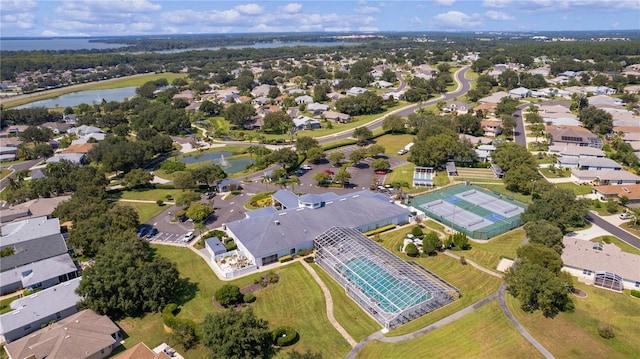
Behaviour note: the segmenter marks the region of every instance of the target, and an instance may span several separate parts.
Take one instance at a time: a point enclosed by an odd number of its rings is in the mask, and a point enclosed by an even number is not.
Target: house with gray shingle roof
[[[56,256],[22,266],[0,272],[0,295],[2,295],[16,291],[22,288],[32,290],[47,288],[60,283],[78,277],[79,270],[68,253]]]
[[[298,200],[301,205],[297,208],[291,208],[256,216],[249,215],[244,219],[225,224],[228,235],[233,238],[239,249],[250,261],[259,267],[276,262],[282,256],[296,254],[300,249],[313,249],[313,239],[328,229],[334,226],[345,226],[365,232],[388,225],[406,223],[409,219],[409,211],[395,204],[387,196],[380,196],[369,191],[362,191],[341,196],[333,194],[311,195],[300,196]],[[294,206],[293,201],[289,205]]]

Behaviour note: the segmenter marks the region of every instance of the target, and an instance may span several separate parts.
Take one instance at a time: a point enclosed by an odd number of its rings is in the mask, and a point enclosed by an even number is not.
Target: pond
[[[233,156],[233,152],[212,152],[210,153],[201,154],[199,153],[181,158],[179,161],[188,164],[204,162],[211,162],[219,165],[228,173],[236,173],[242,171],[250,164],[256,162],[247,158],[233,159],[224,158]]]
[[[71,93],[48,99],[33,102],[20,106],[16,107],[16,109],[43,107],[47,108],[62,107],[74,107],[84,103],[88,104],[101,103],[103,100],[107,102],[114,101],[121,102],[128,98],[133,98],[136,94],[136,85],[131,87],[127,87],[110,89],[81,91]]]

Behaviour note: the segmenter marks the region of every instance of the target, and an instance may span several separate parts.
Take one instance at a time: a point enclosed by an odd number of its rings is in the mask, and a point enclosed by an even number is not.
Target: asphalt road
[[[530,104],[525,104],[518,106],[517,111],[513,115],[516,119],[516,126],[514,129],[514,138],[516,143],[522,146],[527,147],[526,141],[525,130],[524,118],[522,113],[524,109],[530,106]]]
[[[469,69],[469,66],[467,66],[456,73],[455,79],[458,84],[460,84],[459,88],[455,91],[443,94],[442,96],[425,102],[409,106],[394,112],[393,113],[402,117],[407,117],[418,109],[421,108],[433,105],[440,101],[448,101],[465,94],[471,87],[471,81],[465,78],[465,75]],[[318,138],[317,139],[320,144],[325,144],[327,143],[345,139],[352,137],[353,131],[351,130],[337,134],[325,136]],[[382,126],[384,116],[377,120],[370,122],[366,127],[373,131],[374,130]]]
[[[38,159],[34,160],[26,161],[24,162],[7,166],[1,166],[2,169],[6,168],[7,169],[14,170],[14,173],[18,171],[25,170],[29,170],[29,169],[42,161],[42,159]],[[4,189],[8,183],[8,180],[9,176],[8,176],[1,180],[0,181],[0,189]]]
[[[639,238],[624,230],[608,222],[602,218],[598,216],[596,212],[590,212],[587,220],[600,227],[631,245],[639,249],[640,249],[640,238]]]

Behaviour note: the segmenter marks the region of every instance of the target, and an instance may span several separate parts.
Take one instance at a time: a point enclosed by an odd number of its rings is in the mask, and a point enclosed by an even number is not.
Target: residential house
[[[393,86],[393,84],[387,81],[381,80],[374,82],[374,86],[380,88],[389,88]]]
[[[41,125],[41,127],[47,128],[51,130],[56,135],[62,134],[67,132],[71,126],[70,124],[62,122],[46,122]]]
[[[623,170],[611,171],[613,170],[579,170],[575,169],[571,171],[571,177],[574,182],[579,183],[594,183],[600,185],[623,185],[636,184],[640,183],[640,176],[634,174],[630,172]]]
[[[383,93],[382,97],[384,101],[385,100],[389,100],[391,98],[398,100],[402,99],[406,91],[405,90],[402,90],[398,91],[390,91]]]
[[[321,128],[321,124],[318,120],[305,116],[301,115],[294,118],[293,117],[294,127],[299,130],[312,129],[317,129]]]
[[[429,65],[427,64],[422,64],[415,67],[416,75],[416,77],[421,77],[426,79],[430,79],[436,76],[437,74],[437,70]],[[421,75],[423,76],[418,76]]]
[[[295,100],[296,104],[300,105],[301,104],[310,104],[314,102],[312,97],[308,95],[302,95],[304,96],[299,96],[295,98]]]
[[[509,95],[510,94],[504,91],[499,91],[491,95],[478,100],[478,103],[482,104],[487,103],[500,103],[500,102],[504,97],[508,97]]]
[[[263,106],[269,103],[270,101],[270,99],[266,97],[262,96],[261,96],[251,100],[251,104],[255,105],[256,106]]]
[[[267,97],[270,91],[270,90],[273,86],[267,84],[263,84],[253,88],[250,93],[255,97]]]
[[[464,102],[458,101],[454,101],[454,102],[447,104],[443,109],[444,112],[449,113],[456,111],[455,112],[460,115],[466,114],[471,110],[473,106],[470,104]]]
[[[587,86],[583,89],[588,93],[592,93],[594,95],[612,95],[617,93],[616,89],[611,88],[604,86]]]
[[[538,68],[532,69],[528,71],[531,75],[540,75],[546,78],[550,73],[550,68],[548,67],[542,67]]]
[[[620,291],[625,288],[630,289],[636,289],[640,288],[640,256],[622,251],[619,247],[614,244],[599,243],[575,239],[576,238],[565,237],[563,241],[564,246],[562,256],[563,270],[577,277],[584,279],[591,280],[594,285],[614,290]]]
[[[49,158],[44,162],[47,164],[52,163],[56,163],[62,161],[67,161],[78,164],[85,164],[87,160],[86,154],[80,153],[58,153]]]
[[[481,127],[484,133],[484,136],[490,137],[494,137],[499,136],[502,132],[503,128],[502,125],[502,121],[495,119],[492,119],[488,120],[482,120],[481,123]]]
[[[0,224],[5,225],[17,219],[25,220],[28,217],[34,218],[39,217],[49,218],[58,204],[64,201],[69,200],[70,196],[57,196],[59,197],[45,198],[39,198],[11,206],[4,206],[0,207]],[[32,171],[31,178],[33,179],[35,173],[40,172],[40,168]]]
[[[18,299],[10,303],[11,311],[4,314],[0,315],[0,343],[3,339],[8,343],[10,343],[40,329],[41,325],[45,325],[52,321],[58,321],[78,312],[77,303],[83,299],[75,291],[82,277],[78,277],[70,280]]]
[[[491,156],[494,151],[495,153],[496,147],[492,145],[479,145],[475,150],[476,156],[479,161],[484,162],[491,162],[492,160]]]
[[[0,272],[0,295],[14,292],[20,289],[34,290],[41,289],[45,289],[63,282],[76,278],[79,274],[79,270],[67,252],[60,255],[35,262]]]
[[[550,123],[555,126],[581,127],[581,123],[577,117],[570,110],[568,106],[556,105],[549,106],[547,105],[540,105],[538,111],[539,114],[542,118],[544,123]]]
[[[509,96],[512,98],[527,98],[532,96],[532,91],[528,89],[523,87],[518,87],[520,88],[516,88],[509,91]]]
[[[312,113],[315,115],[320,115],[324,112],[329,110],[329,106],[324,104],[318,103],[312,103],[307,106],[307,111]]]
[[[618,171],[622,170],[622,166],[614,160],[607,158],[587,157],[579,158],[577,166],[579,170],[609,170]]]
[[[5,138],[13,136],[18,136],[23,132],[30,126],[26,125],[12,125],[6,127],[0,131],[0,138]]]
[[[557,145],[570,145],[588,147],[592,147],[602,149],[603,143],[599,137],[588,130],[584,128],[575,126],[561,126],[563,127],[547,128],[546,130],[551,136],[550,144]]]
[[[388,225],[406,223],[409,219],[409,210],[394,204],[392,200],[386,196],[368,191],[362,191],[340,196],[331,193],[311,196],[300,196],[300,207],[266,212],[259,216],[250,216],[244,219],[231,222],[225,225],[228,234],[238,246],[238,250],[246,256],[249,261],[260,267],[276,262],[283,256],[295,254],[302,249],[313,249],[313,239],[328,229],[335,226],[345,226],[365,232]]]
[[[6,345],[5,350],[11,359],[34,359],[57,358],[92,359],[98,359],[105,358],[111,355],[112,351],[121,345],[123,340],[118,326],[106,316],[100,315],[87,309],[49,325],[28,336]],[[165,357],[159,356],[152,359],[160,359]]]
[[[0,149],[0,161],[12,161],[16,160],[17,156],[17,151],[18,151],[17,147],[13,147],[1,146]]]
[[[346,91],[346,95],[352,96],[356,96],[364,93],[368,91],[364,88],[360,87],[352,87]]]
[[[149,348],[142,342],[141,342],[112,358],[117,359],[171,359],[172,357],[168,355],[165,351],[158,351],[157,353]],[[175,358],[175,352],[173,357]]]
[[[486,102],[474,107],[473,110],[474,112],[481,111],[485,117],[487,116],[494,115],[497,107],[497,103],[493,102]]]
[[[351,121],[351,116],[347,114],[342,113],[333,111],[325,111],[321,114],[325,117],[325,119],[340,123],[346,123]]]
[[[629,201],[626,205],[627,207],[636,208],[640,208],[640,184],[633,184],[629,185],[607,185],[595,186],[593,189],[593,193],[598,196],[601,200],[605,200],[612,199],[618,200],[623,197],[627,197]]]
[[[465,139],[471,142],[472,144],[477,145],[482,145],[491,144],[493,140],[492,138],[474,136],[466,134],[459,134],[458,138],[463,139]]]
[[[74,153],[87,155],[90,150],[95,146],[95,143],[86,143],[82,144],[73,144],[66,148],[61,151],[62,153],[66,154],[70,154]]]
[[[240,96],[235,98],[235,102],[241,104],[246,104],[251,102],[252,98],[247,96]]]
[[[174,101],[178,99],[181,99],[186,101],[190,104],[194,102],[195,98],[195,95],[192,90],[185,90],[181,92],[177,94],[176,94],[172,97],[172,101]]]
[[[600,108],[607,108],[605,107],[614,108],[624,108],[624,105],[620,99],[612,97],[608,95],[598,95],[592,96],[587,98],[589,105],[591,105]]]
[[[630,111],[624,108],[616,108],[606,107],[601,109],[612,115],[613,119],[613,127],[640,127],[640,116],[638,116],[632,111]]]
[[[24,142],[18,137],[0,137],[0,146],[5,147],[18,147]]]

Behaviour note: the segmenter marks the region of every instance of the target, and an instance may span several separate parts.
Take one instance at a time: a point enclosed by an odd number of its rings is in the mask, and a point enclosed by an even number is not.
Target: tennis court
[[[488,239],[504,233],[521,225],[520,214],[526,209],[526,205],[497,193],[494,193],[473,185],[458,185],[411,199],[411,205],[415,208],[422,211],[431,218],[458,231],[466,233],[470,237],[476,239]]]

